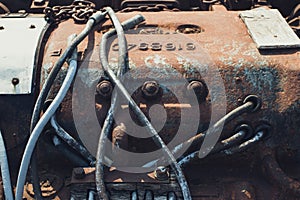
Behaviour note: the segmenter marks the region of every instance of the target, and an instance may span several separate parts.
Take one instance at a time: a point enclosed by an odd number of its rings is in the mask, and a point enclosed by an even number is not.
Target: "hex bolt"
[[[20,81],[18,78],[12,78],[12,81],[11,81],[14,86],[18,85]]]
[[[155,81],[146,81],[143,85],[141,89],[143,94],[145,98],[153,98],[157,96],[159,92],[160,87],[158,83]]]
[[[97,93],[103,97],[107,98],[111,96],[113,90],[113,86],[112,86],[111,82],[107,81],[108,80],[104,80],[102,81],[97,85],[96,89]]]
[[[86,175],[84,169],[81,167],[77,167],[79,168],[74,168],[73,172],[75,180],[76,179],[83,179],[85,176]]]
[[[168,180],[169,176],[169,172],[168,168],[167,168],[163,166],[160,166],[156,168],[154,172],[154,176],[157,180],[161,181],[165,181]]]
[[[202,82],[198,80],[194,80],[192,81],[188,84],[187,89],[189,91],[194,91],[195,95],[196,95],[198,100],[200,101],[204,101],[207,98],[208,94],[208,90],[205,84]]]

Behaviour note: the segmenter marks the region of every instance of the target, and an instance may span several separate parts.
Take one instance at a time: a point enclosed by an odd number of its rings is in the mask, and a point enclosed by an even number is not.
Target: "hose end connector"
[[[107,13],[108,12],[98,11],[92,15],[89,19],[92,19],[96,22],[93,24],[97,24],[101,22],[105,17]]]

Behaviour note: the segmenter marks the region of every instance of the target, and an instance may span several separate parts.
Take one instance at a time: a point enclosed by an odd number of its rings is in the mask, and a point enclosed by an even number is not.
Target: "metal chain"
[[[165,10],[170,11],[179,11],[179,9],[177,8],[168,8],[168,6],[164,4],[158,4],[156,5],[151,6],[145,5],[144,5],[136,7],[128,7],[121,10],[120,12],[131,12],[135,11],[148,12],[152,12],[167,11]]]
[[[58,22],[72,18],[75,22],[76,23],[83,24],[81,23],[86,23],[90,16],[91,16],[95,11],[96,13],[95,4],[89,1],[85,0],[75,0],[71,5],[67,6],[61,6],[47,7],[44,9],[45,17],[46,20],[52,22]]]

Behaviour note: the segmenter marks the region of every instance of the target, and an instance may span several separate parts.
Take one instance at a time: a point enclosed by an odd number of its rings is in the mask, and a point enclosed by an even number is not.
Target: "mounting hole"
[[[235,129],[235,132],[240,132],[238,131],[245,130],[246,132],[245,140],[246,139],[248,139],[252,137],[253,136],[253,132],[254,132],[252,127],[250,125],[246,124],[242,124],[238,125]]]
[[[262,122],[261,124],[256,127],[255,132],[256,133],[260,131],[265,131],[264,134],[263,138],[265,139],[271,137],[271,125],[267,124],[266,122]]]
[[[194,34],[203,32],[204,30],[200,27],[196,25],[190,24],[185,24],[178,26],[176,30],[176,32],[177,32],[185,34]]]
[[[261,99],[256,95],[251,95],[247,96],[244,100],[243,103],[252,102],[253,104],[253,106],[251,112],[254,112],[260,109],[261,107]]]

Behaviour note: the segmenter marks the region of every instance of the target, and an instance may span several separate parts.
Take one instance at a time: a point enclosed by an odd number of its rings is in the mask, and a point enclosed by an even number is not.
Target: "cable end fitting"
[[[251,111],[252,112],[258,111],[261,107],[262,106],[262,102],[260,98],[256,95],[248,95],[244,100],[243,104],[244,103],[251,102],[253,105]]]
[[[144,21],[145,21],[145,19],[142,15],[138,14],[139,15],[135,15],[134,17],[127,20],[122,23],[123,28],[125,31],[133,28],[137,25]]]
[[[107,13],[107,12],[98,11],[92,15],[89,19],[92,19],[96,22],[93,24],[97,24],[101,22],[105,17]]]

